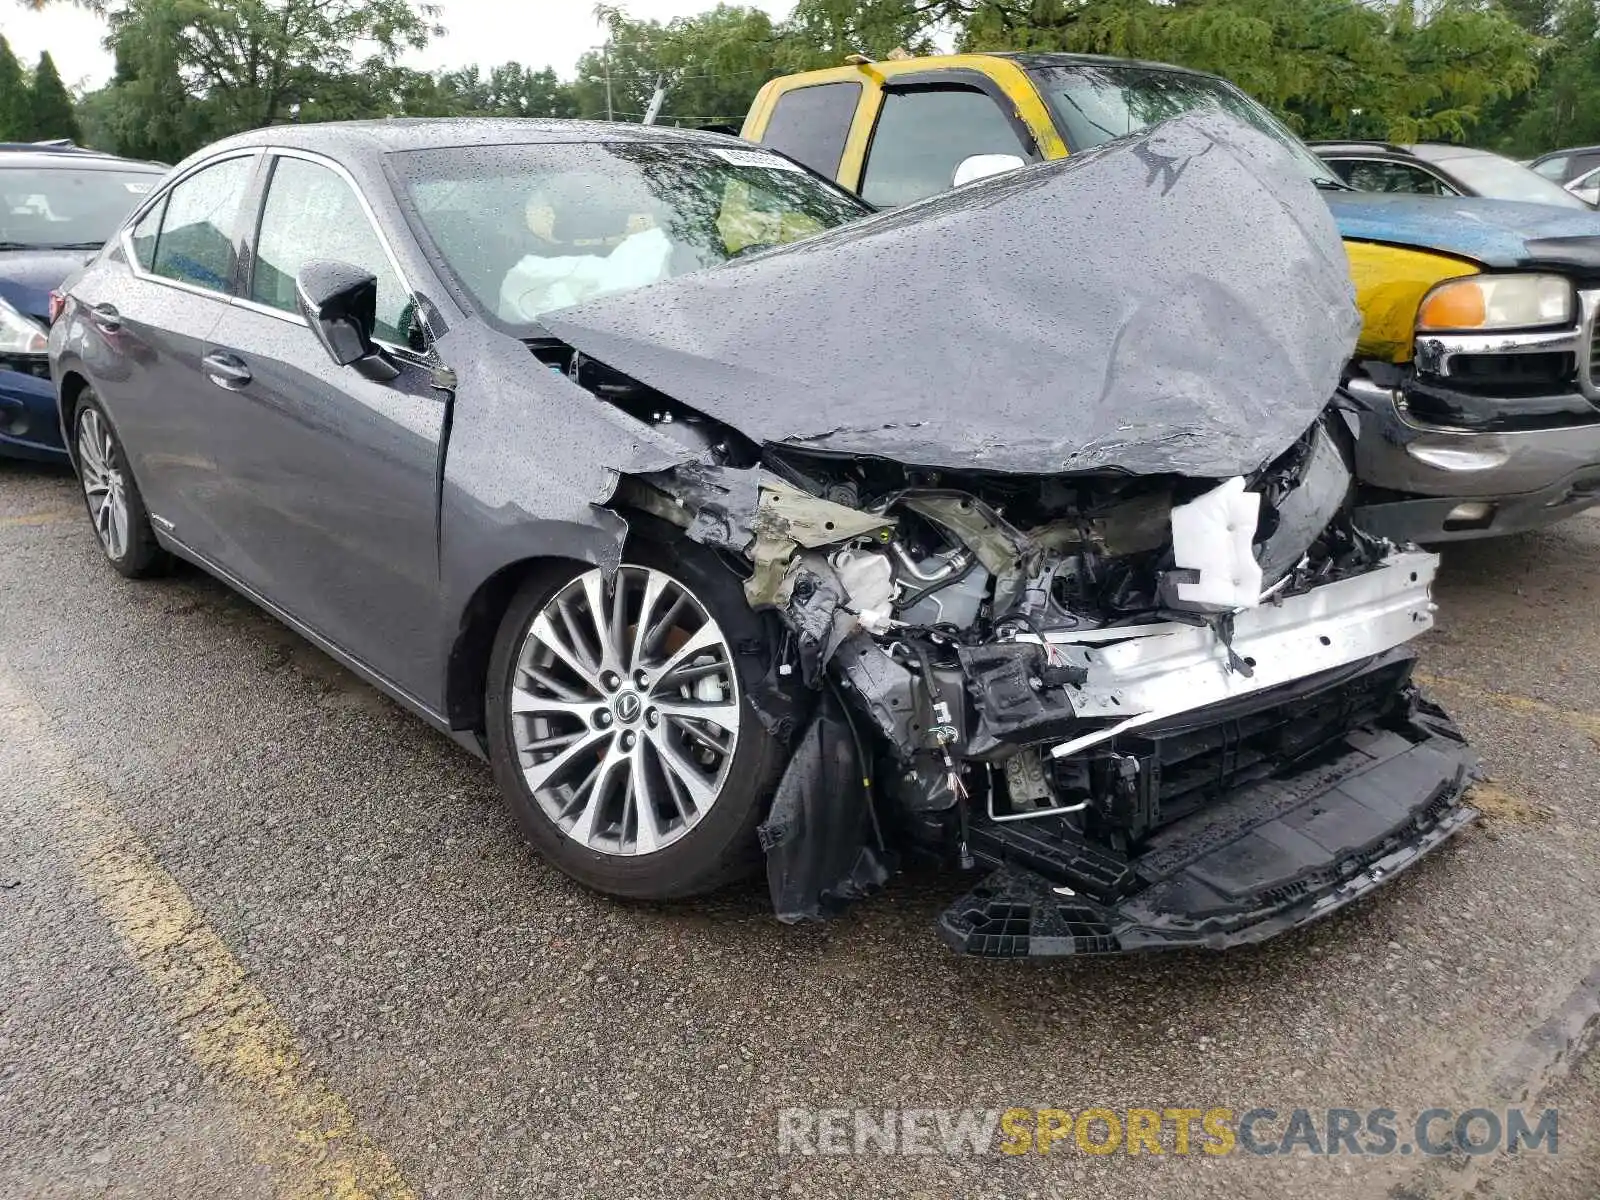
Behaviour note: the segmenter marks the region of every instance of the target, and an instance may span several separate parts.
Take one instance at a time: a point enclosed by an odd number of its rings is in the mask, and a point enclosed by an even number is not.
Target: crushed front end
[[[1344,251],[1325,204],[1277,142],[1215,114],[1185,117],[1087,155],[1026,168],[708,271],[551,315],[543,362],[684,442],[684,461],[666,470],[623,473],[614,506],[668,521],[690,540],[719,550],[775,632],[771,675],[747,697],[769,730],[787,734],[790,758],[761,832],[776,913],[786,922],[822,917],[882,886],[902,859],[930,856],[967,880],[940,928],[957,950],[991,956],[1053,955],[1246,942],[1330,912],[1441,843],[1475,815],[1460,802],[1473,758],[1446,718],[1416,691],[1409,643],[1432,626],[1433,557],[1365,533],[1353,519],[1356,414],[1330,406],[1359,328]],[[1045,224],[1073,235],[1040,240]]]
[[[760,469],[676,472],[649,481],[656,508],[714,544],[747,550],[749,602],[780,614],[788,636],[781,673],[820,696],[763,829],[775,910],[786,921],[822,917],[879,886],[902,855],[930,857],[973,875],[973,887],[942,916],[941,933],[956,950],[986,956],[1060,955],[1251,942],[1333,911],[1433,849],[1476,816],[1462,801],[1474,759],[1447,717],[1417,692],[1410,641],[1432,626],[1435,555],[1373,539],[1352,523],[1351,433],[1342,413],[1333,410],[1265,469],[1221,482],[1168,475],[1044,477],[911,470],[877,461],[772,450]]]

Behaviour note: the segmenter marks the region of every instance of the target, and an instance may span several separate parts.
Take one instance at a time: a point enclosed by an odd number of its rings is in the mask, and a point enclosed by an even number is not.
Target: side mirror
[[[957,188],[984,178],[1005,173],[1026,166],[1028,160],[1017,154],[980,154],[967,157],[956,167],[952,180],[952,186]]]
[[[310,328],[332,360],[339,366],[350,366],[369,379],[385,384],[399,375],[399,370],[375,344],[371,335],[376,323],[377,283],[374,274],[347,263],[327,261],[306,262],[296,277],[298,305]]]

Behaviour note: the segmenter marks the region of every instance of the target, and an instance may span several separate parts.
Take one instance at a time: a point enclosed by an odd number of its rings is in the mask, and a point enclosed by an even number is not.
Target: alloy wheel
[[[77,444],[81,481],[97,536],[109,557],[120,560],[127,553],[131,524],[125,475],[118,465],[114,442],[109,427],[96,409],[86,406],[79,415]]]
[[[741,716],[739,688],[727,637],[699,600],[683,583],[655,568],[624,565],[608,587],[600,570],[587,571],[562,588],[535,614],[518,655],[509,700],[513,742],[527,787],[548,818],[568,837],[594,851],[611,855],[645,855],[671,846],[703,820],[726,786],[738,739]]]

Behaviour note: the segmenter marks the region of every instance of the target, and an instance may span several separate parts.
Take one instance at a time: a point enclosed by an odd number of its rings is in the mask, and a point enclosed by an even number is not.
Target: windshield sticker
[[[713,148],[711,152],[732,165],[756,167],[772,170],[783,170],[803,173],[803,168],[779,156],[764,151],[737,149]]]
[[[144,195],[149,193],[155,185],[148,183],[125,182],[124,186],[127,191],[135,195]]]

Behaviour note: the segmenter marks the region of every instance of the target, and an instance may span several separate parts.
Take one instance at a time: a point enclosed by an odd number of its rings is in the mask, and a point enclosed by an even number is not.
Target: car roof
[[[141,169],[163,174],[168,168],[167,164],[124,158],[64,143],[0,143],[0,166],[41,168],[68,167],[75,169],[94,169],[117,170]]]
[[[859,81],[865,78],[883,81],[915,73],[982,69],[984,60],[1006,63],[1008,69],[1019,71],[1056,67],[1077,67],[1097,69],[1132,68],[1214,80],[1232,86],[1226,79],[1209,73],[1171,64],[1104,55],[1062,52],[1006,51],[976,51],[914,56],[894,57],[873,61],[854,55],[842,65],[792,73],[774,77],[763,87],[761,96],[769,95],[769,89],[785,92],[822,84]]]
[[[429,149],[526,144],[614,143],[622,142],[656,144],[693,143],[714,146],[741,146],[748,149],[750,144],[728,135],[678,127],[560,119],[495,118],[391,118],[375,120],[278,125],[239,134],[206,147],[201,153],[208,156],[218,150],[270,146],[330,153],[382,154]]]
[[[1093,54],[1058,52],[1013,51],[1009,52],[980,52],[983,56],[1012,60],[1025,69],[1055,66],[1129,67],[1211,78],[1221,78],[1210,73],[1168,63]]]
[[[1467,158],[1499,158],[1504,157],[1493,151],[1450,143],[1421,142],[1410,144],[1395,144],[1378,141],[1348,140],[1319,140],[1308,143],[1319,155],[1357,154],[1368,157],[1418,160],[1431,163],[1438,163]]]
[[[1174,62],[1155,62],[1140,58],[1118,58],[1113,54],[1071,54],[1064,51],[1021,50],[977,51],[984,58],[998,58],[1009,59],[1025,70],[1035,67],[1138,67],[1143,70],[1165,70],[1174,75],[1199,75],[1204,78],[1223,78],[1206,70],[1196,70],[1192,67],[1180,67]]]
[[[1406,146],[1377,140],[1349,139],[1310,140],[1306,144],[1318,152],[1347,150],[1369,154],[1373,152],[1405,157],[1413,157],[1412,151]]]

